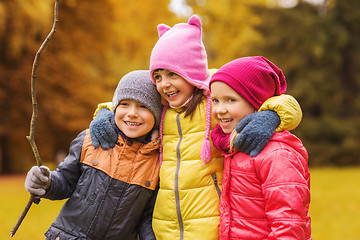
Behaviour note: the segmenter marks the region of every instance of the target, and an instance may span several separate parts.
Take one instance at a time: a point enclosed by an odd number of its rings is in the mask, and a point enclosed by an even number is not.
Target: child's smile
[[[165,93],[168,97],[169,98],[174,98],[178,95],[180,91],[175,91],[171,92],[167,92]]]
[[[220,117],[216,120],[218,120],[218,124],[220,125],[222,129],[230,129],[232,128],[232,124],[233,120],[232,118],[222,118]]]
[[[124,121],[125,123],[126,124],[131,127],[136,127],[142,125],[142,123],[138,123],[134,122]]]

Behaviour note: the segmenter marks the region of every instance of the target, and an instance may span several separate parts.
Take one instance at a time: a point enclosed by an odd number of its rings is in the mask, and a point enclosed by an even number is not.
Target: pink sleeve
[[[308,213],[310,200],[310,177],[306,161],[300,156],[285,149],[273,151],[257,165],[257,170],[260,178],[261,178],[263,193],[265,200],[266,208],[265,206],[266,213],[271,225],[271,232],[267,239],[305,239],[307,226],[309,223],[309,217]]]

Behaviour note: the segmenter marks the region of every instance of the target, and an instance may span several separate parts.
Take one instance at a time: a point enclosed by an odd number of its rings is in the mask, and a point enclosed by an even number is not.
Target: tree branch
[[[31,81],[31,89],[32,105],[33,111],[31,120],[30,125],[30,132],[29,136],[26,136],[30,144],[34,154],[37,165],[40,166],[42,165],[41,159],[34,138],[36,126],[37,112],[38,114],[37,107],[37,101],[36,97],[35,84],[36,74],[39,58],[42,52],[52,36],[56,32],[56,28],[58,21],[58,10],[59,0],[55,0],[54,13],[54,20],[52,28],[50,32],[40,47],[36,54],[33,64],[32,68]],[[10,233],[10,237],[13,237],[18,229],[30,208],[32,203],[36,201],[36,195],[31,194],[27,204],[24,209]]]

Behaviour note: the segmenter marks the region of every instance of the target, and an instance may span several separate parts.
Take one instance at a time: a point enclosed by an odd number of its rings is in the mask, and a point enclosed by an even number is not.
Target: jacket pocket
[[[77,231],[78,230],[73,230],[71,234],[69,230],[65,230],[61,228],[51,225],[44,235],[45,235],[47,240],[53,240],[58,239],[63,240],[75,240],[80,239],[79,234]],[[79,236],[77,236],[73,234],[77,234]]]
[[[216,173],[212,173],[211,176],[213,180],[214,185],[218,194],[219,199],[220,199],[221,193],[221,191],[219,187],[217,178]]]

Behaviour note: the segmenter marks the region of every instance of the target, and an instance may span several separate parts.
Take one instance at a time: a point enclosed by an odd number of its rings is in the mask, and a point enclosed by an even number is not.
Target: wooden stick
[[[31,83],[31,92],[33,112],[30,124],[30,132],[29,136],[26,136],[30,144],[34,154],[36,162],[39,167],[42,165],[41,158],[34,139],[36,123],[37,115],[37,104],[35,86],[36,72],[39,58],[43,50],[48,42],[52,36],[56,32],[56,28],[58,21],[58,10],[59,0],[55,0],[54,15],[54,20],[52,28],[50,32],[38,50],[34,60],[32,68]],[[36,199],[35,195],[31,194],[27,204],[24,209],[10,233],[10,237],[13,237],[18,229],[30,208],[32,204]]]

